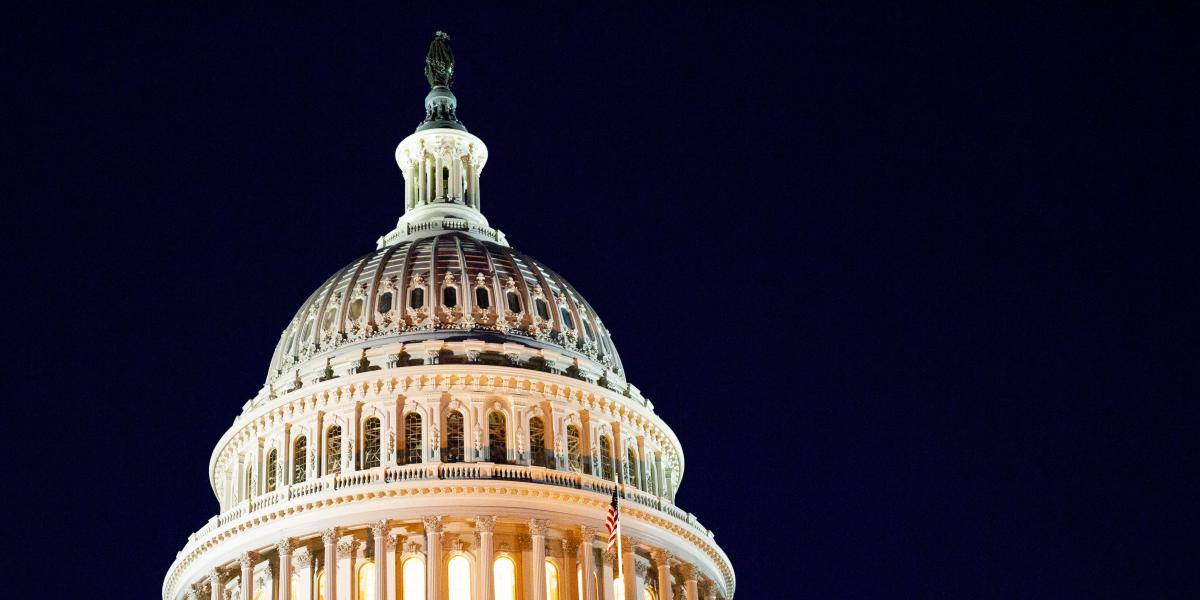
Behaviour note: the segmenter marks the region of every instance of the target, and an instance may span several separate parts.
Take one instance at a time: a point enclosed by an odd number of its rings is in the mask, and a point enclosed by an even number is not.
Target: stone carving
[[[242,554],[238,557],[238,561],[240,565],[244,572],[248,572],[252,568],[255,557],[250,553],[247,552]]]
[[[292,564],[294,569],[299,570],[303,570],[309,568],[311,565],[313,560],[313,556],[307,547],[302,546],[295,549],[292,554]]]
[[[496,520],[496,516],[486,516],[483,515],[474,517],[477,531],[481,532],[492,533],[494,530]]]
[[[328,528],[323,530],[321,535],[324,545],[328,547],[336,543],[339,537],[337,528]]]
[[[536,518],[529,521],[529,526],[531,535],[536,536],[545,537],[548,530],[548,521],[544,519],[538,519]]]
[[[381,520],[371,524],[372,535],[377,539],[385,536],[388,532],[388,522],[385,520]]]
[[[338,540],[336,547],[336,554],[339,559],[351,557],[355,549],[355,541],[353,537],[349,536],[346,536]]]
[[[293,540],[290,538],[284,538],[276,544],[276,548],[279,555],[283,556],[290,555],[293,549]]]
[[[426,516],[421,519],[427,534],[431,533],[438,534],[442,532],[443,522],[441,516]]]

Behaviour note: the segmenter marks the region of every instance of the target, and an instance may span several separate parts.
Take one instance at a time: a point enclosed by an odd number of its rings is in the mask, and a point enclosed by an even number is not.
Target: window
[[[370,417],[364,422],[363,433],[363,455],[362,468],[367,469],[380,466],[380,420],[376,417]]]
[[[447,430],[446,439],[447,449],[445,462],[461,462],[464,458],[464,418],[461,412],[453,411],[447,415]]]
[[[362,315],[364,302],[362,298],[359,298],[352,301],[349,307],[348,316],[351,321],[359,319]]]
[[[410,292],[409,304],[411,308],[416,309],[423,308],[425,302],[424,297],[424,289],[420,288],[413,288]]]
[[[442,190],[444,195],[449,195],[449,183],[450,171],[448,167],[443,167],[442,172]]]
[[[417,557],[413,557],[404,561],[402,569],[403,600],[426,600],[425,587],[425,565],[423,560]]]
[[[327,429],[326,438],[326,458],[325,473],[339,473],[341,466],[341,427],[338,425],[332,425]]]
[[[317,572],[317,600],[326,600],[326,590],[327,592],[325,572],[323,568]]]
[[[457,288],[452,286],[447,286],[443,288],[443,305],[448,308],[455,308],[457,305]]]
[[[247,465],[244,478],[243,499],[248,501],[252,496],[252,485],[253,481],[252,474],[252,469]]]
[[[290,578],[289,585],[289,598],[294,598],[298,599],[302,597],[301,586],[301,581],[299,573],[293,572]]]
[[[582,565],[577,566],[577,576],[576,587],[578,595],[578,600],[584,600],[585,595],[585,591],[583,585],[583,578]]]
[[[386,313],[390,312],[392,308],[393,296],[392,292],[388,291],[380,296],[378,302],[378,313]]]
[[[507,556],[501,556],[494,561],[493,569],[494,591],[494,600],[516,600],[516,570],[514,561]]]
[[[645,587],[643,595],[643,600],[656,600],[654,593],[650,587]]]
[[[335,316],[336,316],[336,307],[330,307],[326,312],[322,322],[321,328],[323,332],[328,332],[332,328]]]
[[[509,312],[516,313],[522,312],[522,306],[519,294],[515,291],[510,290],[506,294],[506,298]]]
[[[490,308],[490,295],[486,287],[475,287],[475,302],[477,307],[485,310]]]
[[[306,480],[307,456],[307,442],[306,437],[302,436],[296,439],[293,446],[293,473],[292,479],[293,483],[301,483]]]
[[[357,584],[358,592],[357,596],[359,600],[376,600],[376,570],[373,562],[367,561],[362,564],[358,570],[358,579]]]
[[[595,335],[588,322],[585,317],[583,322],[583,326],[586,336],[589,340],[594,339]]]
[[[461,555],[456,555],[448,562],[448,576],[449,600],[471,600],[471,570],[469,560]]]
[[[529,438],[530,456],[531,464],[538,466],[546,466],[547,462],[545,444],[545,428],[543,420],[539,417],[534,417],[530,419],[529,428]]]
[[[550,316],[548,310],[548,306],[544,299],[538,298],[535,302],[536,311],[539,317],[544,320],[549,320]]]
[[[507,462],[506,434],[506,420],[504,414],[498,411],[494,411],[488,414],[488,439],[489,457],[492,462]]]
[[[620,578],[614,578],[613,582],[614,592],[613,596],[614,600],[624,600],[625,596],[624,592],[625,592],[624,586]]]
[[[639,478],[638,475],[638,464],[636,452],[631,446],[627,453],[626,476],[626,482],[637,487]]]
[[[310,318],[305,324],[300,338],[301,342],[308,340],[312,331],[314,320]]]
[[[648,461],[646,472],[646,491],[652,495],[657,495],[657,485],[655,461],[652,459]]]
[[[277,477],[277,453],[275,449],[271,449],[268,454],[266,461],[265,473],[266,485],[265,492],[271,492],[276,489]]]
[[[422,418],[420,414],[415,412],[409,412],[405,417],[405,464],[410,464],[422,462],[422,448],[423,444],[422,423]]]
[[[580,431],[575,425],[568,425],[566,429],[567,441],[568,462],[571,470],[577,473],[582,473],[581,448]]]
[[[606,480],[615,481],[614,476],[614,471],[612,461],[612,445],[610,439],[606,436],[600,436],[600,459],[601,477]]]
[[[574,322],[571,314],[569,310],[566,306],[561,306],[560,309],[561,322],[564,327],[568,329],[574,330],[575,328]]]
[[[545,588],[546,594],[545,596],[546,600],[560,600],[558,581],[558,567],[552,562],[548,560],[545,563],[545,573],[546,583]]]

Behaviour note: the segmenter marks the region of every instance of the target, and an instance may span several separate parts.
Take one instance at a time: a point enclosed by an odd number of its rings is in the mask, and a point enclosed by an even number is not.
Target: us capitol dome
[[[379,238],[375,249],[335,272],[307,298],[283,330],[263,385],[216,444],[207,469],[220,511],[189,538],[164,577],[162,600],[712,600],[732,598],[736,582],[730,561],[698,518],[673,503],[686,466],[679,440],[626,375],[608,328],[597,312],[564,278],[541,262],[512,248],[481,212],[480,176],[488,158],[487,146],[458,120],[451,86],[455,60],[441,31],[428,49],[425,72],[430,84],[425,119],[395,150],[403,174],[405,211],[394,229]],[[620,556],[611,546],[605,519],[615,490],[620,510]]]

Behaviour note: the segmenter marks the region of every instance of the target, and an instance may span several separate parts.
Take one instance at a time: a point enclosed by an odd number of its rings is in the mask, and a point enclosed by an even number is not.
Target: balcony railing
[[[461,463],[424,463],[396,466],[384,466],[347,473],[335,473],[305,482],[284,486],[277,490],[241,502],[213,518],[202,528],[189,536],[189,543],[203,538],[216,529],[256,513],[296,499],[324,492],[413,481],[444,480],[495,480],[524,482],[558,486],[594,492],[609,496],[616,490],[619,497],[642,506],[655,509],[704,533],[711,538],[714,534],[702,525],[694,515],[678,508],[667,499],[644,492],[631,485],[621,484],[586,474],[549,469],[544,467],[477,462]]]

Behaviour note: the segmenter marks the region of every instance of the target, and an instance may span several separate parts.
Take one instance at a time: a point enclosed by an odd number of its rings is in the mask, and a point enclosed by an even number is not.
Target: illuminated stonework
[[[426,75],[436,84],[426,99],[426,121],[397,147],[396,157],[405,177],[405,213],[394,229],[377,240],[378,249],[335,273],[303,305],[281,335],[266,382],[219,441],[210,460],[209,477],[221,509],[181,549],[164,580],[163,599],[254,600],[500,600],[727,599],[734,595],[733,568],[707,528],[673,503],[685,464],[678,440],[637,388],[628,383],[607,328],[592,307],[562,278],[536,260],[514,250],[480,212],[479,178],[488,149],[456,119],[457,101],[449,90],[454,60],[441,33],[430,49]],[[622,500],[623,557],[605,551],[603,518],[614,488]],[[626,577],[616,582],[618,559]]]

